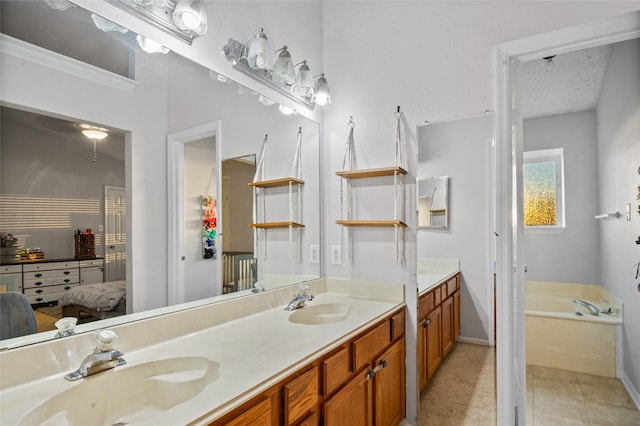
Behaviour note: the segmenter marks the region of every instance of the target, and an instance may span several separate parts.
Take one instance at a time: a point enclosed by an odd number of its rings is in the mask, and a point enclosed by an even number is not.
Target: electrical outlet
[[[314,264],[318,264],[320,260],[319,245],[310,245],[310,263]]]
[[[104,226],[103,224],[99,224],[98,227],[98,232],[104,232]]]
[[[335,265],[341,264],[342,263],[341,246],[337,245],[332,245],[331,248],[331,263]]]

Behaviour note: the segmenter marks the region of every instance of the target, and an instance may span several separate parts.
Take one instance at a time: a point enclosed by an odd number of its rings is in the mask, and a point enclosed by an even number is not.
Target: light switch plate
[[[331,263],[335,265],[337,265],[342,263],[341,258],[341,246],[337,245],[332,245],[331,248]]]
[[[310,245],[310,263],[314,264],[318,264],[320,260],[319,245]]]

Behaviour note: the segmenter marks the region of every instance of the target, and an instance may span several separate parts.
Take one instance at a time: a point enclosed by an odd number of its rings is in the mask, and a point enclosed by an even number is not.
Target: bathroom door
[[[105,280],[108,281],[126,280],[126,216],[127,212],[125,188],[105,185],[104,207],[105,211],[105,232],[104,237],[105,251]]]

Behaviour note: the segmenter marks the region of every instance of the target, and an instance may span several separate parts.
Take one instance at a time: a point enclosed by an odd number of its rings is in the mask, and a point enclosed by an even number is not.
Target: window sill
[[[548,227],[542,226],[530,227],[524,226],[524,234],[561,234],[565,231],[565,227]]]

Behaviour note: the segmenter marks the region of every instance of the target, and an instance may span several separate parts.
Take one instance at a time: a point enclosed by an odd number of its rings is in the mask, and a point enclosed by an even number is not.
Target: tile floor
[[[562,426],[567,425],[606,426],[640,426],[640,414],[620,380],[613,378],[607,378],[586,374],[529,365],[527,369],[527,426]]]
[[[575,425],[598,426],[640,426],[640,414],[620,380],[537,366],[527,366],[527,403],[526,426],[571,426]],[[418,426],[496,426],[495,379],[495,348],[464,343],[457,343],[441,365],[429,384],[421,394],[418,417]]]

